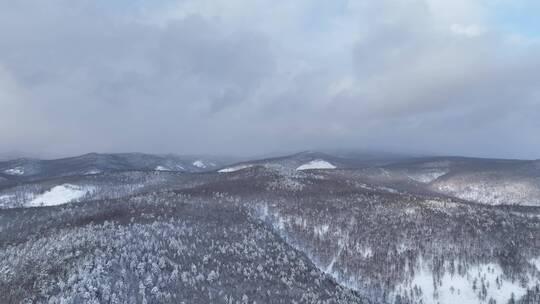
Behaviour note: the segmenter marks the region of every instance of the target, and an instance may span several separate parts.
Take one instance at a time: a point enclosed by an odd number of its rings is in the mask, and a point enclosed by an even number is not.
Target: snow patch
[[[447,271],[442,277],[434,277],[432,273],[424,268],[420,271],[416,273],[409,283],[397,288],[406,293],[412,288],[419,288],[421,291],[420,297],[424,303],[431,303],[450,304],[454,303],[469,304],[486,303],[492,298],[498,303],[507,303],[511,298],[513,293],[515,299],[521,298],[527,292],[527,287],[520,286],[518,282],[514,282],[505,279],[503,271],[499,265],[492,263],[488,264],[482,264],[472,267],[463,275],[456,273],[452,274]]]
[[[12,175],[24,175],[25,172],[23,168],[21,167],[16,167],[14,168],[8,169],[4,171],[5,174]]]
[[[15,198],[15,195],[11,195],[9,194],[7,195],[0,195],[0,204],[6,203]]]
[[[326,161],[318,159],[319,160],[314,160],[308,163],[302,165],[297,168],[296,170],[301,170],[320,169],[336,169],[336,167],[330,163]]]
[[[539,272],[540,270],[540,257],[536,257],[538,258],[533,259],[530,261],[532,265],[533,264],[536,267]]]
[[[158,171],[172,171],[168,168],[160,165],[154,168],[156,169],[153,170]]]
[[[223,173],[227,173],[234,172],[244,169],[252,167],[254,165],[247,164],[249,165],[240,165],[232,167],[222,169],[217,172]]]
[[[76,201],[82,198],[86,195],[91,193],[95,190],[93,187],[84,187],[76,185],[68,184],[64,184],[62,185],[56,186],[51,189],[43,194],[39,195],[26,204],[27,207],[49,206],[53,206],[60,205]]]
[[[202,161],[203,160],[195,160],[197,161],[193,162],[193,166],[200,168],[202,168],[215,167],[216,165],[214,163]]]
[[[89,170],[84,173],[86,175],[94,175],[99,174],[103,171],[101,171],[97,169],[91,169],[93,170]]]
[[[201,168],[205,168],[208,166],[201,160],[195,160],[197,161],[193,162],[193,165],[196,167]]]

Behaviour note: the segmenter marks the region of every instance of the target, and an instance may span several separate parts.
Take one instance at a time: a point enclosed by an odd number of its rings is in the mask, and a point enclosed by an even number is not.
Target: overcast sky
[[[145,1],[115,0],[0,0],[0,152],[17,151],[33,154],[66,155],[90,152],[123,152],[134,151],[156,153],[252,154],[309,149],[352,148],[462,155],[522,158],[540,158],[540,17],[540,2],[536,0],[151,0]]]

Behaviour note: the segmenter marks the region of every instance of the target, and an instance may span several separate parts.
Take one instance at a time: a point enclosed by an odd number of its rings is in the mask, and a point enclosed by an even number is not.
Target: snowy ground
[[[91,193],[95,190],[90,187],[83,187],[75,185],[69,184],[65,184],[57,186],[42,194],[37,196],[29,202],[27,204],[28,207],[51,206],[60,205],[76,201],[82,198],[86,195]]]
[[[464,275],[459,275],[456,271],[453,275],[447,272],[440,278],[436,279],[430,271],[423,269],[414,276],[411,282],[400,287],[402,292],[407,293],[413,288],[417,287],[422,291],[420,297],[424,303],[428,303],[451,304],[455,303],[466,304],[474,304],[483,302],[487,303],[491,298],[498,303],[507,303],[511,298],[518,299],[525,295],[527,289],[518,282],[505,279],[503,271],[499,265],[491,263],[478,265],[469,269]],[[528,284],[530,288],[539,281],[533,280]]]
[[[218,172],[222,173],[226,173],[235,172],[244,169],[252,167],[254,165],[237,165],[239,166],[230,167],[219,170]]]

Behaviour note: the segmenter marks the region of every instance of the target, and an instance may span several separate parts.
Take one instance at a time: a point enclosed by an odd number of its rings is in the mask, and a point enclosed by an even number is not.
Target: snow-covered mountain
[[[283,168],[293,170],[352,170],[359,179],[393,188],[443,194],[465,200],[486,204],[514,204],[540,206],[540,161],[487,159],[456,157],[402,157],[391,156],[387,158],[370,158],[360,154],[342,154],[338,156],[325,153],[313,152],[301,152],[301,153],[280,157],[242,162],[221,168],[218,172],[229,173],[252,167],[260,166],[270,168]]]
[[[496,205],[503,204],[535,205],[540,207],[540,168],[536,165],[538,161],[488,159],[445,157],[415,159],[386,166],[379,168],[392,179],[411,180],[423,185],[426,190],[437,192],[473,202]]]
[[[137,153],[105,154],[91,153],[75,157],[49,160],[31,159],[25,158],[0,162],[0,177],[6,180],[17,182],[35,180],[65,176],[88,175],[118,171],[148,170],[167,171],[190,172],[202,172],[214,170],[219,167],[238,161],[238,158],[224,157],[198,156],[156,155]]]
[[[353,170],[359,179],[391,188],[439,193],[469,201],[487,204],[505,204],[540,205],[540,168],[539,161],[485,159],[456,157],[438,157],[410,158],[393,156],[376,158],[371,155],[344,153],[338,155],[310,151],[279,157],[246,161],[238,163],[233,158],[165,155],[153,155],[136,153],[114,154],[88,154],[76,157],[52,160],[22,159],[0,162],[0,188],[24,182],[65,176],[94,175],[108,172],[131,171],[194,172],[211,172],[230,173],[253,167],[279,168],[289,170]]]
[[[307,151],[294,154],[277,157],[261,159],[246,161],[229,166],[220,169],[221,172],[233,172],[239,169],[247,168],[256,166],[273,167],[278,167],[295,170],[306,170],[345,168],[360,168],[368,166],[372,166],[381,162],[385,163],[384,158],[375,158],[369,154],[332,154],[313,151]],[[390,158],[385,161],[390,162],[395,159]]]
[[[0,186],[0,303],[115,303],[332,303],[445,304],[540,303],[540,208],[533,199],[538,199],[538,161],[500,160],[445,157],[416,158],[369,161],[317,152],[305,152],[288,156],[229,164],[219,168],[215,159],[196,157],[168,163],[161,157],[130,156],[113,163],[108,156],[101,167],[90,161],[94,167],[73,164],[87,157],[60,160],[82,171],[58,170],[39,178],[24,180],[24,175],[4,175],[19,181],[15,184]],[[26,172],[39,172],[49,167],[37,160],[33,168],[28,161],[14,164]],[[212,168],[201,173],[173,169],[175,165]],[[63,176],[57,172],[72,172]]]

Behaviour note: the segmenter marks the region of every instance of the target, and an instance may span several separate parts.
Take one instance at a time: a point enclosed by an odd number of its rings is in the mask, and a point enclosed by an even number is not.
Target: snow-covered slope
[[[192,165],[198,168],[204,169],[209,168],[215,167],[217,165],[211,162],[204,161],[199,159],[193,162]]]
[[[316,160],[311,161],[300,166],[295,169],[297,170],[301,170],[320,169],[334,169],[337,167],[332,164],[324,160],[320,159],[316,159]]]
[[[494,303],[508,303],[512,298],[515,300],[523,297],[526,293],[528,288],[532,288],[540,282],[533,277],[526,283],[522,283],[506,279],[503,270],[498,264],[491,263],[473,266],[465,272],[461,274],[457,272],[453,273],[446,272],[441,276],[436,276],[430,271],[426,269],[422,269],[414,275],[412,279],[396,289],[405,297],[415,287],[423,291],[415,298],[424,303],[452,304],[456,303],[467,304],[488,303],[491,299],[497,301]]]
[[[484,175],[480,174],[465,175],[437,181],[430,186],[433,190],[467,200],[491,205],[512,204],[535,206],[540,206],[540,179],[536,180],[516,178],[488,178]]]
[[[417,189],[422,188],[430,192],[436,192],[461,199],[489,205],[503,205],[514,204],[532,206],[540,206],[540,170],[534,161],[466,158],[458,157],[438,157],[436,158],[427,158],[413,159],[378,168],[385,174],[380,174],[375,170],[364,170],[367,176],[387,184],[398,183],[407,187],[416,184]]]
[[[246,161],[225,167],[222,167],[221,172],[232,172],[231,169],[238,168],[244,168],[247,166],[261,166],[269,168],[280,168],[294,170],[325,169],[356,169],[370,166],[381,163],[388,163],[388,161],[383,161],[383,158],[375,158],[371,155],[355,154],[332,154],[313,151],[306,151],[298,153],[283,156]]]
[[[229,173],[238,171],[244,169],[252,167],[254,165],[247,164],[245,165],[239,165],[222,169],[217,172],[222,173]]]
[[[65,184],[57,186],[42,194],[37,196],[26,204],[29,207],[48,206],[52,206],[64,204],[76,201],[82,198],[93,191],[93,188],[89,187],[83,187],[75,185],[69,184]]]
[[[153,170],[160,171],[170,171],[172,170],[168,168],[160,165],[159,165]]]
[[[196,160],[198,161],[193,162],[193,165],[200,168],[206,168],[206,164],[202,161],[200,160]]]

